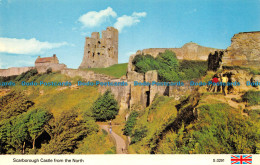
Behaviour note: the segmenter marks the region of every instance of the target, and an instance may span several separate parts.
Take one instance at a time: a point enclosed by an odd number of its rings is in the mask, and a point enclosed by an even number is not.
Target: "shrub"
[[[114,97],[110,91],[106,91],[102,96],[97,99],[91,109],[93,113],[93,117],[98,121],[104,121],[112,119],[114,119],[117,114],[119,109],[117,101],[114,98]]]
[[[134,132],[131,137],[132,137],[131,144],[133,144],[139,141],[145,137],[147,136],[147,134],[148,130],[146,126],[142,126],[139,128],[134,130]]]
[[[135,111],[131,112],[131,113],[127,121],[124,130],[123,128],[124,135],[129,136],[132,134],[132,130],[136,122],[138,115],[139,114]]]
[[[35,69],[33,69],[28,71],[24,73],[23,73],[20,75],[16,77],[15,81],[26,81],[30,79],[30,77],[34,76],[34,75],[38,74],[38,71]]]
[[[160,53],[156,58],[156,59],[159,63],[160,67],[164,66],[170,70],[178,71],[179,67],[179,62],[177,58],[175,53],[169,50],[167,50],[163,53]],[[165,64],[167,65],[164,65]]]
[[[155,58],[150,55],[137,55],[133,60],[133,65],[135,65],[135,71],[140,73],[144,73],[150,70],[157,70],[158,72],[158,77],[159,81],[172,81],[187,80],[191,79],[198,78],[206,74],[207,68],[207,62],[205,61],[188,61],[186,60],[179,62],[174,52],[170,51],[171,50],[167,50],[163,53],[161,53]]]
[[[150,55],[136,55],[132,63],[135,65],[135,71],[140,73],[144,73],[150,70],[157,70],[159,67],[159,65],[157,61]]]
[[[191,79],[198,78],[206,74],[207,70],[207,62],[205,61],[194,61],[182,60],[184,61],[180,62],[180,68],[179,68],[183,75],[182,75],[183,77],[184,75],[186,76],[181,78],[187,80]]]

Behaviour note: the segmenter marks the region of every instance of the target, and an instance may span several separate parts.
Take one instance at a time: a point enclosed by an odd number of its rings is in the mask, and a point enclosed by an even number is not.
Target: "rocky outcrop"
[[[13,68],[4,69],[0,69],[0,77],[5,77],[19,75],[32,69],[34,69],[34,67],[11,67]]]
[[[259,61],[260,63],[260,31],[256,31],[258,32],[244,32],[236,34],[235,34],[231,40],[231,44],[227,49],[223,57],[223,66],[242,66],[249,67],[260,68]]]
[[[208,57],[208,70],[217,71],[221,66],[222,60],[223,54],[224,56],[224,51],[215,51],[214,53],[210,53]]]

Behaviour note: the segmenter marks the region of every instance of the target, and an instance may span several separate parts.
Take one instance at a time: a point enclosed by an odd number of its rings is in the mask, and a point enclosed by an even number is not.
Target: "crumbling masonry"
[[[118,30],[112,27],[108,27],[105,31],[102,31],[102,38],[100,38],[100,36],[99,32],[93,32],[90,37],[86,37],[84,49],[84,55],[83,60],[79,68],[81,69],[86,68],[101,68],[108,67],[115,64],[118,64]]]

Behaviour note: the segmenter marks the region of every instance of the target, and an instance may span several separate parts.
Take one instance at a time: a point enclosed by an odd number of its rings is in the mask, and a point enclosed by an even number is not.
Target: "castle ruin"
[[[108,67],[115,64],[118,64],[118,30],[112,27],[107,27],[107,29],[103,31],[102,30],[102,35],[101,39],[100,36],[99,32],[93,32],[90,37],[86,37],[85,41],[84,52],[83,60],[79,68],[79,69],[88,68],[101,68]]]

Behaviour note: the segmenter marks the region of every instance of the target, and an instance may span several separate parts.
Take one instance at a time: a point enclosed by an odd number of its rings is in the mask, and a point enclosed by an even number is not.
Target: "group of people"
[[[211,92],[218,92],[222,91],[223,94],[226,95],[233,89],[233,86],[228,82],[232,82],[231,79],[232,73],[226,73],[224,74],[215,74],[212,79],[210,85],[208,87],[208,91]]]

